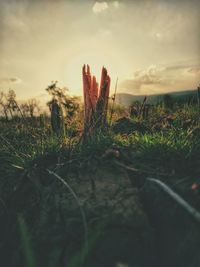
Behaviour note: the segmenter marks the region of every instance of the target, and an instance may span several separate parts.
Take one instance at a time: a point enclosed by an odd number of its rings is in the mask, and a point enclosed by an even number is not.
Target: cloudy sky
[[[82,85],[81,68],[84,63],[90,64],[92,72],[99,78],[102,65],[106,66],[112,80],[111,86],[113,90],[117,76],[119,78],[118,91],[136,94],[150,94],[196,88],[200,81],[200,33],[199,29],[200,21],[199,11],[200,7],[200,1],[196,0],[129,0],[109,1],[77,0],[0,0],[0,91],[11,88],[16,90],[18,97],[23,98],[37,97],[45,93],[44,89],[54,80],[59,81],[60,86],[68,86],[72,95],[82,95]]]

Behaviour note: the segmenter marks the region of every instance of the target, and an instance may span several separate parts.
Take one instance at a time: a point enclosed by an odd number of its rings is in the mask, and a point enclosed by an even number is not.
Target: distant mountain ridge
[[[192,89],[191,90],[187,90],[181,91],[171,92],[159,94],[154,94],[147,96],[147,103],[150,104],[155,104],[162,100],[165,95],[170,95],[172,98],[183,99],[189,98],[196,97],[197,91],[198,90]],[[120,93],[116,94],[116,103],[119,104],[126,106],[127,106],[131,105],[134,101],[143,101],[145,95],[136,95],[125,93]]]

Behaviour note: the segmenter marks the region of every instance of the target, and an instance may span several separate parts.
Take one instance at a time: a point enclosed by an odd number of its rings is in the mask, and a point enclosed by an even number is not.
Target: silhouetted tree
[[[23,114],[16,100],[16,95],[15,91],[10,89],[8,92],[8,94],[6,96],[7,102],[7,106],[11,116],[13,119],[13,113],[18,112],[19,112],[22,118],[23,118]]]
[[[29,99],[27,103],[29,111],[30,117],[34,118],[32,117],[34,117],[34,113],[37,111],[38,113],[40,109],[39,106],[39,104],[37,100],[33,98],[34,99]]]
[[[47,92],[52,96],[52,99],[47,104],[49,108],[51,113],[51,117],[52,129],[57,133],[60,131],[65,118],[68,120],[66,121],[71,121],[76,112],[79,108],[78,98],[69,96],[68,93],[69,90],[65,87],[63,88],[57,87],[57,80],[50,85],[46,88]]]
[[[0,92],[0,105],[2,109],[2,111],[4,115],[6,120],[8,121],[8,109],[6,97],[4,93],[2,92]]]

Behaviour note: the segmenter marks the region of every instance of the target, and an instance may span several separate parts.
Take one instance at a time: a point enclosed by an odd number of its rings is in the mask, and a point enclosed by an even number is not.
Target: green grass
[[[200,126],[200,119],[198,107],[185,105],[181,107],[175,107],[174,110],[165,109],[163,106],[159,106],[152,111],[148,119],[144,120],[136,118],[131,119],[133,123],[139,123],[147,129],[144,133],[137,126],[133,133],[126,134],[115,134],[110,128],[108,132],[100,132],[84,141],[79,135],[74,134],[81,125],[79,117],[77,122],[78,126],[76,128],[76,121],[69,125],[64,136],[59,137],[53,134],[48,123],[41,126],[37,123],[33,125],[26,124],[17,120],[13,121],[0,123],[0,197],[5,205],[9,207],[13,213],[30,214],[30,218],[27,222],[20,215],[16,221],[17,216],[12,215],[13,221],[12,227],[17,224],[20,236],[20,243],[23,250],[23,261],[25,261],[27,267],[32,267],[37,266],[35,260],[39,253],[34,246],[34,252],[30,236],[33,229],[37,232],[41,228],[35,229],[31,220],[36,223],[39,219],[42,213],[46,215],[51,209],[50,201],[51,197],[55,198],[53,202],[57,203],[57,195],[56,190],[60,190],[63,195],[67,194],[61,185],[47,173],[46,168],[62,176],[64,180],[69,179],[70,185],[75,193],[76,189],[73,186],[73,181],[78,182],[77,174],[83,162],[87,173],[93,166],[88,166],[92,160],[96,159],[98,169],[104,164],[103,154],[109,149],[119,150],[120,155],[119,160],[140,170],[144,170],[146,174],[156,173],[159,179],[159,173],[166,174],[160,178],[174,183],[186,177],[192,182],[200,177],[200,136],[198,129]],[[84,245],[76,251],[72,253],[70,258],[66,267],[70,267],[81,266],[80,257],[87,259],[92,251],[99,237],[99,231],[90,233],[89,237],[89,245],[87,249]],[[49,233],[56,227],[57,216],[53,213],[59,209],[59,203],[52,208],[51,221],[47,222],[47,226]],[[118,118],[122,112],[120,108],[120,114],[114,114],[113,118]],[[107,159],[108,165],[112,166],[112,159]],[[169,116],[174,118],[170,121],[166,121]],[[40,202],[45,203],[44,206],[40,207]],[[154,127],[159,121],[159,128]],[[83,229],[81,234],[85,235]],[[32,215],[36,213],[36,218]],[[44,201],[43,194],[46,196]],[[70,207],[67,202],[65,205]],[[63,234],[65,229],[62,228]],[[38,189],[35,185],[39,185]],[[115,121],[111,123],[114,125]],[[40,215],[40,208],[42,211]]]
[[[31,241],[30,235],[28,230],[27,225],[24,219],[21,215],[18,215],[18,222],[20,235],[22,247],[23,252],[25,261],[25,265],[28,267],[35,267],[37,266],[35,260],[35,258],[32,246]]]
[[[145,122],[140,119],[132,119],[137,123],[139,122],[145,125],[147,132],[143,133],[136,131],[132,134],[114,134],[112,130],[107,133],[99,133],[89,139],[83,143],[80,137],[71,137],[71,133],[75,130],[75,121],[71,125],[71,129],[69,125],[65,137],[58,137],[53,134],[48,124],[40,126],[39,124],[35,126],[30,125],[17,121],[11,121],[7,124],[3,123],[0,127],[1,133],[0,138],[1,142],[0,153],[0,157],[3,163],[0,168],[5,177],[10,172],[12,177],[12,173],[21,169],[25,169],[30,166],[34,161],[47,155],[63,155],[73,158],[82,158],[102,155],[108,148],[127,148],[136,150],[141,153],[141,161],[147,164],[151,163],[152,166],[164,166],[165,170],[171,172],[173,168],[177,169],[176,165],[184,164],[192,174],[191,168],[196,167],[195,161],[198,162],[199,136],[193,136],[191,132],[195,127],[199,127],[200,123],[199,109],[195,106],[185,105],[182,107],[177,107],[173,110],[166,109],[160,105],[151,112],[149,117]],[[164,120],[168,116],[172,116],[173,120],[167,128],[162,128],[158,131],[153,129],[153,125],[160,121],[164,126],[168,122]],[[183,123],[188,120],[192,121],[188,127],[183,129]],[[77,123],[80,124],[80,118]]]

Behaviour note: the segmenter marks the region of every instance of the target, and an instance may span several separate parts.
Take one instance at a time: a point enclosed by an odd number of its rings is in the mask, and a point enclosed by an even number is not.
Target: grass
[[[154,108],[147,119],[136,118],[130,119],[134,129],[130,128],[128,133],[114,132],[112,127],[118,122],[113,120],[109,131],[99,133],[83,142],[77,130],[81,127],[81,119],[77,118],[77,126],[75,121],[67,127],[64,136],[57,136],[52,133],[48,119],[41,124],[36,120],[31,124],[27,121],[23,122],[14,119],[8,122],[0,121],[0,200],[9,212],[9,221],[3,211],[0,215],[1,222],[0,231],[6,221],[9,225],[15,249],[17,248],[17,238],[15,234],[16,223],[20,234],[20,243],[23,250],[23,260],[27,267],[36,267],[35,254],[41,261],[40,266],[48,266],[49,259],[45,258],[38,249],[44,247],[44,255],[50,255],[49,257],[60,259],[60,265],[53,260],[51,266],[64,266],[69,267],[81,266],[80,255],[86,260],[90,255],[99,239],[99,231],[89,231],[88,248],[76,244],[79,243],[84,244],[84,234],[92,224],[90,221],[86,228],[87,209],[84,210],[84,201],[95,201],[95,194],[88,197],[87,192],[89,186],[87,178],[91,181],[95,180],[96,169],[104,167],[106,170],[106,164],[112,167],[113,172],[119,172],[114,166],[115,153],[105,159],[104,155],[108,150],[119,152],[118,160],[137,169],[143,170],[147,174],[152,172],[166,174],[159,178],[173,185],[187,177],[187,182],[184,187],[183,193],[190,192],[189,197],[193,200],[193,192],[189,190],[192,183],[199,183],[200,169],[200,156],[199,152],[200,146],[200,118],[197,106],[186,105],[177,106],[172,110],[159,106]],[[37,233],[38,250],[34,245],[34,252],[30,236],[32,232]],[[21,260],[18,251],[12,256],[16,258],[16,266],[20,266]],[[119,118],[123,112],[120,107],[119,114],[115,111],[112,118]],[[52,235],[53,244],[45,243],[45,238]],[[5,239],[0,244],[6,251],[8,250]],[[44,239],[40,240],[40,228]],[[66,265],[65,253],[69,256]],[[79,178],[84,173],[86,179]],[[77,192],[79,192],[81,199],[80,203]],[[73,225],[69,224],[70,220],[74,220]],[[9,258],[4,266],[8,266]],[[60,251],[61,243],[64,249]],[[67,186],[68,192],[63,188]],[[58,245],[56,240],[61,240]],[[69,218],[65,219],[66,213]],[[118,125],[118,129],[123,126]],[[52,174],[58,178],[53,178]],[[11,250],[9,255],[13,255]],[[75,210],[79,208],[79,212]]]
[[[35,267],[37,266],[35,261],[35,257],[33,251],[30,237],[27,226],[25,222],[25,221],[21,215],[18,215],[18,220],[19,230],[21,239],[22,247],[23,245],[23,250],[25,258],[26,266],[29,267]]]

